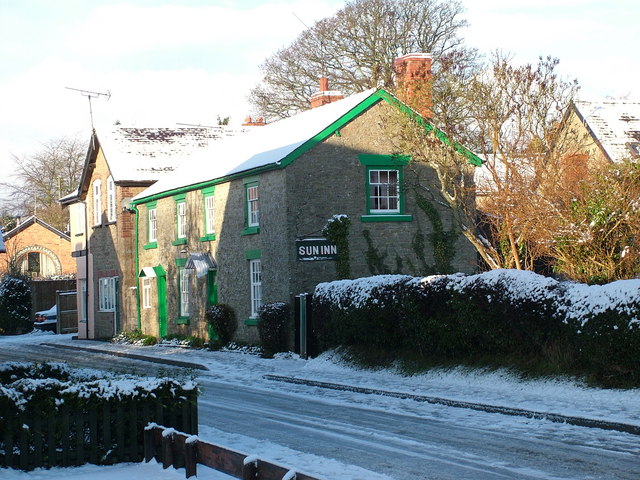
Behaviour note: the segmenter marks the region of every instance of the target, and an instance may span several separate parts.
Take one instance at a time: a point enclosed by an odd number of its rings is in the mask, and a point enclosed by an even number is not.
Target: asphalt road
[[[227,432],[240,434],[286,446],[293,449],[355,465],[399,479],[639,479],[640,461],[637,455],[640,438],[634,435],[524,419],[503,420],[502,415],[468,411],[464,422],[456,408],[438,406],[438,415],[423,415],[417,410],[399,408],[387,409],[384,401],[359,393],[343,394],[307,386],[276,384],[270,387],[236,384],[216,379],[215,372],[190,371],[204,388],[199,403],[200,423]],[[185,369],[94,353],[81,352],[42,346],[27,345],[20,350],[0,351],[0,361],[59,360],[74,365],[127,373],[186,375]]]

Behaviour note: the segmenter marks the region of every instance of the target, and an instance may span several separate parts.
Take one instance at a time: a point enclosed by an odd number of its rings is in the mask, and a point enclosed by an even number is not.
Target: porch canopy
[[[199,278],[206,276],[208,272],[213,270],[217,270],[217,265],[215,261],[209,252],[203,253],[194,253],[190,254],[184,267],[186,269],[196,270],[196,277]]]

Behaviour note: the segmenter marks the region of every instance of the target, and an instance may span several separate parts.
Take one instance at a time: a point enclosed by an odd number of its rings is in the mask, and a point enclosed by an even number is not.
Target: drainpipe
[[[135,211],[135,266],[136,288],[136,302],[137,318],[138,330],[141,331],[141,321],[140,298],[139,259],[139,213],[137,205],[131,203],[130,207]]]

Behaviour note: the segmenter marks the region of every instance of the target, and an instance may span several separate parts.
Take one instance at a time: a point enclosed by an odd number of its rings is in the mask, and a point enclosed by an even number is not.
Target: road
[[[640,462],[637,455],[640,438],[634,435],[526,419],[505,418],[501,415],[416,403],[411,400],[385,399],[370,395],[328,391],[319,388],[275,383],[266,381],[243,385],[217,373],[197,371],[198,381],[204,389],[199,402],[200,424],[226,432],[241,434],[326,458],[331,458],[399,479],[640,479]],[[55,358],[73,365],[130,373],[186,375],[183,369],[101,354],[70,351],[37,345],[26,345],[19,350],[0,351],[0,361],[40,361]]]

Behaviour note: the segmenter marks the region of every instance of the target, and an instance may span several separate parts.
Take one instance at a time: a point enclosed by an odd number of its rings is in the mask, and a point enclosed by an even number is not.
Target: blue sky
[[[211,124],[219,116],[232,116],[232,123],[239,123],[249,112],[246,95],[259,79],[259,64],[273,52],[291,43],[304,29],[296,15],[308,25],[333,13],[345,3],[341,0],[250,0],[246,1],[150,0],[0,0],[0,172],[11,171],[10,154],[21,155],[36,151],[43,142],[65,135],[89,135],[89,120],[87,99],[65,87],[112,92],[111,100],[94,100],[94,117],[102,123],[172,124],[176,122]],[[462,32],[468,44],[487,54],[496,49],[514,53],[516,63],[535,62],[540,55],[560,57],[560,72],[568,78],[579,78],[584,97],[625,96],[640,97],[637,86],[640,75],[639,33],[640,3],[634,0],[589,1],[585,0],[463,0],[471,27]]]

